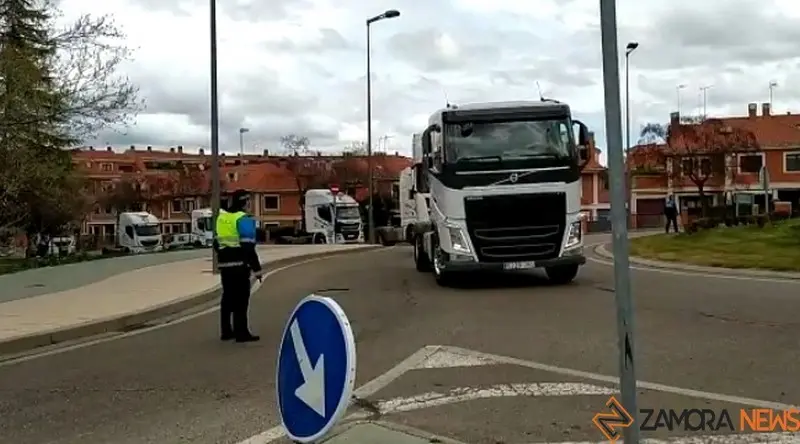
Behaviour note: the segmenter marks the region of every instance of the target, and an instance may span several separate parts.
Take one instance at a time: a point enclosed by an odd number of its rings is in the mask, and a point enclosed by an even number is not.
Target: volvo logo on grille
[[[509,180],[511,183],[515,183],[518,181],[519,177],[518,173],[512,173],[509,178]]]

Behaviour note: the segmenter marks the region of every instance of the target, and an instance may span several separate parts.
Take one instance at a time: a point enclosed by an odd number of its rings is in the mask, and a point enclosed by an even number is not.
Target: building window
[[[685,158],[681,160],[681,166],[683,175],[688,176],[692,174],[696,176],[707,176],[711,174],[712,166],[711,159],[704,157],[699,157],[697,158]]]
[[[280,208],[280,201],[279,196],[273,195],[264,195],[263,198],[263,211],[278,211]]]
[[[793,153],[784,153],[784,167],[786,172],[800,172],[800,152]]]
[[[114,165],[111,163],[102,163],[101,166],[101,170],[105,172],[112,172],[114,169]]]
[[[741,173],[746,173],[755,174],[759,173],[764,163],[764,159],[762,154],[748,154],[744,155],[738,155],[739,163],[739,169]]]
[[[177,213],[179,213],[183,211],[183,201],[179,199],[174,199],[172,202],[172,212]]]
[[[190,212],[195,209],[195,201],[192,199],[187,199],[185,202],[185,207],[184,207],[186,212]]]

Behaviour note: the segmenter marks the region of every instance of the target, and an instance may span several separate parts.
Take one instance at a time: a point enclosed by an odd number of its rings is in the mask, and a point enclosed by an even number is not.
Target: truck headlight
[[[567,239],[565,244],[565,248],[570,248],[575,246],[581,243],[582,239],[582,230],[581,221],[577,221],[570,224],[568,232]]]
[[[463,231],[460,227],[456,226],[447,226],[448,231],[450,238],[451,245],[454,251],[458,253],[471,253],[469,246]]]

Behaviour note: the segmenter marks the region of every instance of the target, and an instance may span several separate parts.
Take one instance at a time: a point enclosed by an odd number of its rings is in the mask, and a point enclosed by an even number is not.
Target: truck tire
[[[576,265],[566,265],[550,267],[546,267],[545,271],[551,283],[558,285],[564,285],[573,281],[577,275],[579,270],[579,265],[575,264]]]
[[[312,237],[312,244],[323,244],[327,243],[326,237],[324,234],[320,233],[315,233]]]
[[[417,236],[413,244],[414,248],[414,259],[417,271],[422,272],[431,272],[431,264],[429,259],[422,245],[423,236]]]

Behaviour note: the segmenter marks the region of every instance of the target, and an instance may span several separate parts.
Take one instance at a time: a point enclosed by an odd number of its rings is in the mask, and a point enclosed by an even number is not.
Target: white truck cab
[[[340,192],[334,195],[331,190],[323,189],[311,189],[306,191],[304,208],[307,233],[312,235],[312,243],[338,244],[349,243],[359,243],[364,241],[362,221],[358,202],[351,196]]]
[[[441,109],[431,115],[429,125],[421,135],[422,155],[420,160],[422,179],[415,193],[429,193],[428,208],[429,220],[415,224],[414,257],[418,271],[432,271],[439,285],[447,285],[456,273],[480,270],[521,270],[543,268],[551,280],[558,283],[568,283],[575,278],[581,265],[585,263],[580,213],[580,172],[588,157],[588,131],[583,123],[573,120],[568,104],[550,100],[482,103]],[[577,142],[573,124],[578,126]]]
[[[417,224],[429,222],[429,193],[419,190],[426,190],[425,173],[422,167],[422,156],[421,134],[413,134],[412,139],[413,165],[400,172],[399,183],[399,199],[401,219],[401,224],[405,241],[413,243],[415,232],[415,228]]]
[[[136,254],[154,252],[163,250],[163,242],[161,230],[158,218],[151,214],[146,212],[124,212],[119,215],[117,234],[119,247],[127,252]]]
[[[213,229],[212,225],[213,215],[211,208],[203,208],[201,209],[196,209],[191,212],[191,244],[197,247],[211,247],[213,243]]]

